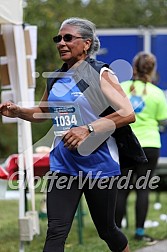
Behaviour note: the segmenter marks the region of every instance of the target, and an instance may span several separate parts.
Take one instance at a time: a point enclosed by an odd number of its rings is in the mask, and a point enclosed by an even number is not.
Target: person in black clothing
[[[48,113],[52,117],[55,134],[53,147],[50,153],[50,165],[51,175],[48,179],[47,202],[48,228],[43,252],[63,252],[66,240],[71,228],[72,223],[81,197],[84,194],[94,223],[101,239],[105,241],[110,251],[117,252],[129,252],[128,241],[126,237],[115,224],[115,208],[117,192],[117,183],[112,180],[120,174],[119,156],[117,152],[121,153],[121,149],[127,142],[124,138],[129,137],[132,147],[133,143],[139,151],[140,161],[143,157],[140,147],[132,133],[129,124],[135,122],[135,115],[132,106],[121,87],[116,76],[107,64],[97,61],[91,56],[98,51],[100,44],[95,32],[95,26],[90,20],[73,17],[66,20],[61,24],[58,34],[53,38],[59,53],[60,57],[64,64],[61,68],[53,73],[48,79],[47,86],[40,104],[36,107],[32,108],[26,108],[20,107],[10,102],[7,102],[0,105],[0,113],[5,116],[16,117],[33,122],[40,122],[48,117]],[[125,143],[122,145],[123,137]],[[123,148],[122,151],[126,153]]]
[[[158,161],[161,145],[160,141],[159,126],[160,124],[164,125],[167,118],[167,103],[163,91],[152,83],[156,70],[156,58],[152,53],[140,52],[134,57],[133,64],[133,79],[122,83],[121,85],[127,95],[128,95],[134,109],[136,116],[136,122],[131,126],[145,152],[148,162],[139,165],[137,163],[122,170],[121,176],[128,176],[129,170],[133,170],[130,178],[129,185],[134,186],[136,193],[136,197],[135,212],[136,216],[135,225],[136,225],[135,236],[135,240],[145,240],[149,245],[156,243],[157,241],[145,233],[144,225],[148,211],[149,201],[149,194],[150,190],[149,186],[149,182],[153,175]],[[121,223],[126,211],[128,196],[131,190],[130,188],[118,190],[116,213],[116,223],[121,229]],[[140,178],[148,177],[147,185],[143,188],[141,187],[142,181],[138,185]]]

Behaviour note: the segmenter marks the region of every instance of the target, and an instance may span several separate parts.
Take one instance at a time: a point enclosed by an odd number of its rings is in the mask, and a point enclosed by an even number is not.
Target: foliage
[[[98,28],[125,28],[146,26],[155,27],[162,27],[167,25],[167,0],[118,0],[53,0],[24,0],[24,20],[25,24],[37,25],[38,29],[38,40],[37,53],[36,70],[39,74],[39,78],[37,78],[36,95],[36,101],[39,101],[44,90],[46,80],[42,77],[42,73],[48,71],[52,71],[60,66],[61,64],[55,45],[52,40],[52,38],[57,32],[62,21],[67,18],[72,16],[76,16],[89,19],[95,23]],[[0,142],[0,146],[1,150],[0,157],[6,157],[10,154],[17,151],[17,143],[16,126],[8,125],[0,123],[0,131],[4,133],[5,139],[1,137]],[[49,122],[40,127],[33,125],[33,141],[37,141],[47,130],[50,126],[50,122]]]

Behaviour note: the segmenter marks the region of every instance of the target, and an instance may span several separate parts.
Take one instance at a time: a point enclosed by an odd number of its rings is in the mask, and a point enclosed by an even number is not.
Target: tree
[[[38,29],[38,46],[36,66],[36,71],[39,72],[39,78],[37,78],[36,99],[38,102],[45,88],[46,80],[42,77],[42,73],[48,71],[52,71],[61,65],[55,46],[52,40],[53,36],[58,33],[59,26],[64,19],[74,16],[76,16],[89,19],[95,23],[98,28],[128,28],[132,27],[136,28],[140,26],[147,26],[162,27],[167,25],[167,0],[118,0],[52,0],[24,0],[25,5],[24,12],[24,22],[33,25],[37,25]],[[17,151],[17,142],[16,127],[12,125],[8,125],[0,123],[0,130],[5,138],[0,138],[1,157],[5,157]],[[35,142],[43,136],[51,124],[48,122],[43,125],[39,131],[39,125],[33,124],[33,141]]]

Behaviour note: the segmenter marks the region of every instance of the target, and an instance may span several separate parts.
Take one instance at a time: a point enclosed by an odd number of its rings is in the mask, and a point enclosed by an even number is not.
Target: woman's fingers
[[[63,139],[64,143],[64,146],[71,150],[77,148],[79,144],[80,143],[88,136],[88,132],[87,129],[85,129],[80,127],[76,127],[71,129],[64,135]]]
[[[69,132],[64,136],[63,140],[64,142],[64,146],[70,149],[76,148],[77,146],[77,144],[79,140],[77,136],[75,135],[77,134],[71,134],[73,133]]]
[[[18,115],[18,114],[20,107],[15,104],[11,102],[5,102],[7,103],[0,104],[0,114],[4,116],[13,117],[17,117]]]
[[[64,142],[64,146],[68,148],[70,150],[76,149],[78,146],[78,141],[79,143],[78,139],[70,140],[72,139],[68,140],[65,144]]]

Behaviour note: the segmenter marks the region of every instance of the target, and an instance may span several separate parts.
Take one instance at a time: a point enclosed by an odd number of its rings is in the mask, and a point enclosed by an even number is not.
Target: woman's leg
[[[140,178],[149,177],[146,186],[143,182],[143,180],[142,180],[140,185],[136,184],[137,199],[136,202],[136,228],[143,228],[144,230],[144,222],[145,222],[148,210],[149,200],[149,194],[150,190],[149,185],[149,181],[153,175],[153,173],[156,167],[159,155],[159,149],[157,148],[143,148],[145,153],[148,160],[148,162],[144,164],[142,164],[138,167],[136,168],[137,180],[136,180],[137,182]],[[143,183],[143,187],[141,186]]]
[[[118,252],[123,252],[121,251],[128,252],[128,248],[127,244],[128,242],[126,238],[123,233],[119,230],[115,223],[115,208],[117,192],[117,181],[110,189],[109,186],[109,182],[106,189],[102,189],[99,182],[97,182],[101,180],[97,180],[95,185],[90,189],[88,183],[84,189],[84,192],[85,196],[92,218],[101,239],[103,239],[108,245],[111,251]]]
[[[130,190],[129,186],[133,184],[133,170],[130,170],[130,168],[125,168],[121,170],[121,176],[120,176],[118,181],[121,181],[125,183],[124,181],[126,181],[123,179],[127,179],[127,182],[126,189],[121,182],[120,187],[118,186],[117,200],[116,203],[116,212],[115,216],[116,224],[119,228],[123,227],[121,225],[123,217],[126,215],[127,207],[127,199],[130,192]],[[119,183],[118,184],[119,186]]]
[[[54,179],[54,173],[51,178],[48,182],[47,201],[48,226],[47,235],[45,243],[43,252],[64,252],[64,244],[70,230],[73,219],[80,199],[82,191],[78,189],[78,180],[76,179],[71,183],[69,184],[70,178],[75,178],[66,174],[58,174]]]

